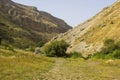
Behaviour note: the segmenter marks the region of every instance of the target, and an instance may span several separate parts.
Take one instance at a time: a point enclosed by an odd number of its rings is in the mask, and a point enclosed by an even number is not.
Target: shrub
[[[14,52],[15,51],[13,47],[9,45],[10,46],[5,47],[5,49],[9,50]]]
[[[71,52],[73,53],[69,53],[69,57],[74,58],[83,58],[82,54],[78,52]]]
[[[116,43],[116,49],[120,50],[120,41],[119,41],[117,42]]]
[[[113,58],[115,58],[120,59],[120,50],[115,50],[112,54]]]
[[[95,53],[94,57],[97,58],[105,59],[105,58],[109,59],[110,58],[115,58],[120,59],[120,42],[115,42],[114,40],[110,39],[109,39],[105,41],[104,44],[104,45],[100,52]]]
[[[104,46],[110,46],[114,44],[115,42],[115,41],[111,39],[108,39],[104,41]]]
[[[41,41],[35,46],[40,47],[44,46],[45,42],[43,41]]]
[[[7,47],[7,49],[11,51],[15,51],[13,47],[11,46]]]
[[[10,32],[0,26],[0,46],[3,40],[9,41],[9,43],[13,43],[13,38],[11,36]]]
[[[9,42],[6,40],[2,40],[1,45],[5,47],[8,47],[9,46]]]
[[[96,52],[95,54],[94,52],[94,56],[93,54],[94,58],[99,58],[97,59],[101,58],[99,59],[104,59],[106,55],[107,54],[104,54],[100,52]]]
[[[25,50],[34,52],[35,51],[35,47],[30,46],[30,47]]]
[[[116,49],[116,45],[114,40],[110,39],[107,39],[106,41],[105,39],[104,46],[102,49],[101,53],[108,54],[115,50]]]
[[[30,40],[24,37],[20,38],[15,38],[15,40],[13,44],[11,44],[15,47],[19,48],[20,49],[24,49],[24,50],[30,47],[31,46],[36,46],[33,44],[35,43]]]
[[[54,41],[46,45],[42,48],[42,53],[46,55],[47,56],[52,57],[56,57],[54,56],[58,57],[61,57],[66,56],[66,51],[68,46],[70,46],[63,40],[59,40],[61,41]]]

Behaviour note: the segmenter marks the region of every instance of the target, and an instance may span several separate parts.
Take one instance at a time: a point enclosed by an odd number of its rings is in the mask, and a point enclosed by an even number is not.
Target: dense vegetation
[[[14,24],[10,21],[8,20],[5,19],[7,18],[1,18],[0,16],[0,45],[5,46],[12,46],[16,48],[22,49],[26,50],[25,49],[31,48],[29,47],[43,46],[43,45],[47,40],[41,36],[34,33],[35,32],[24,30],[26,29],[22,29],[21,27]]]
[[[5,24],[0,23],[0,45],[3,43],[1,42],[5,40],[8,41],[10,43],[14,42],[13,41],[12,36],[11,38],[11,33],[7,31],[6,27],[7,29],[7,27],[2,26]],[[4,28],[3,29],[3,27],[4,27]]]
[[[102,59],[109,58],[113,58],[120,59],[120,42],[115,42],[115,41],[111,39],[107,39],[106,41],[105,39],[104,45],[100,52],[97,52],[94,56],[94,57],[99,58],[104,58]]]
[[[3,44],[8,44],[20,49],[24,49],[24,50],[28,48],[33,47],[39,46],[39,47],[43,46],[43,43],[39,43],[44,41],[44,43],[48,41],[53,37],[60,33],[66,32],[69,29],[71,29],[71,26],[67,25],[64,21],[58,18],[57,18],[46,12],[37,10],[37,8],[20,4],[16,3],[11,0],[0,0],[0,43],[1,45],[3,41],[5,43]],[[14,41],[13,43],[11,42]]]
[[[46,45],[42,48],[42,53],[46,55],[47,56],[52,57],[56,57],[54,56],[58,57],[61,57],[66,56],[66,52],[67,48],[69,45],[69,44],[62,40],[60,41],[54,41]]]

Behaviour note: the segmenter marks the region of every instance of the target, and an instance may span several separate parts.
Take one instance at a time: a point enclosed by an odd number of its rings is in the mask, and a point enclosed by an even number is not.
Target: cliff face
[[[18,38],[22,37],[23,39],[23,37],[31,41],[32,42],[36,42],[36,43],[42,40],[48,41],[49,40],[54,36],[60,33],[64,33],[65,32],[69,29],[71,29],[71,27],[66,23],[62,20],[57,18],[46,12],[40,11],[38,11],[36,7],[22,5],[14,2],[10,0],[0,0],[0,22],[1,24],[5,24],[9,32],[9,30],[10,30],[15,32],[11,34],[14,34],[15,39]],[[4,28],[6,27],[2,27],[0,28]],[[20,36],[17,36],[18,34]],[[16,33],[17,35],[15,35]],[[7,27],[8,26],[10,27]]]
[[[83,53],[84,55],[86,54],[90,54],[94,52],[99,51],[103,44],[104,40],[109,39],[113,39],[117,41],[120,41],[120,0],[117,1],[117,2],[110,6],[105,8],[99,13],[92,18],[81,24],[74,28],[75,29],[70,30],[67,32],[58,36],[54,37],[53,40],[56,39],[63,39],[67,41],[71,45],[69,49],[68,48],[68,52],[78,51],[79,52]]]

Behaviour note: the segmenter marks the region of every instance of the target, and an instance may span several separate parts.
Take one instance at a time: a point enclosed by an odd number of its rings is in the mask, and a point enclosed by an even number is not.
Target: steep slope
[[[60,35],[53,38],[52,40],[57,39],[63,39],[67,41],[71,45],[68,50],[68,52],[78,51],[79,52],[84,53],[84,55],[87,54],[92,53],[98,51],[102,47],[103,43],[104,40],[109,39],[113,39],[117,41],[119,41],[120,39],[120,0],[118,0],[118,1],[109,7],[104,8],[102,11],[92,18],[82,24],[81,24],[73,29],[65,33]]]
[[[37,8],[31,6],[27,6],[16,3],[10,0],[0,0],[0,23],[3,25],[0,25],[0,28],[4,28],[8,30],[5,30],[11,32],[11,37],[13,37],[15,41],[20,42],[24,42],[21,44],[24,44],[28,42],[32,43],[30,44],[38,43],[40,41],[47,41],[51,39],[51,38],[57,34],[65,32],[69,29],[71,29],[71,27],[64,22],[64,21],[53,16],[48,13],[42,11],[38,11]],[[17,43],[16,45],[18,45]]]

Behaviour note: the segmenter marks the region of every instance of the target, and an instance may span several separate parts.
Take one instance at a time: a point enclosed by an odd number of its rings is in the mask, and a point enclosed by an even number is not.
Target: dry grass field
[[[17,50],[14,52],[0,48],[0,80],[120,80],[120,60],[115,60],[109,61],[111,60],[92,59],[86,60],[79,58],[74,59],[72,58],[52,58],[46,57],[39,55],[34,55],[34,54],[30,52],[20,51],[22,50]]]

